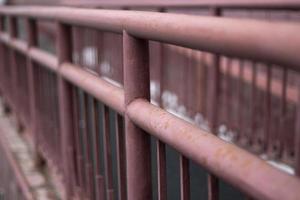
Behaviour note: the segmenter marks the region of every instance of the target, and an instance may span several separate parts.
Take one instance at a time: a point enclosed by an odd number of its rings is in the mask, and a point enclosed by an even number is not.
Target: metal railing
[[[215,53],[212,66],[215,79],[211,84],[211,108],[209,113],[211,133],[216,133],[218,112],[218,82],[220,74],[219,55],[248,59],[282,66],[299,71],[300,58],[298,54],[300,45],[300,39],[298,35],[300,28],[298,24],[278,22],[274,23],[251,20],[246,20],[131,11],[96,10],[86,9],[50,7],[0,7],[1,23],[1,74],[1,92],[7,102],[20,117],[24,124],[32,130],[32,137],[38,149],[63,176],[66,187],[66,198],[114,199],[117,194],[119,199],[151,199],[153,192],[152,184],[150,135],[157,139],[157,187],[158,199],[167,199],[166,169],[165,144],[169,145],[180,153],[180,199],[190,199],[189,168],[189,158],[209,172],[208,189],[208,199],[219,199],[218,179],[223,179],[250,197],[257,199],[296,199],[300,196],[299,192],[300,182],[298,178],[287,174],[271,166],[264,161],[233,144],[228,143],[150,103],[149,56],[148,41],[155,41]],[[123,36],[123,86],[116,86],[104,80],[98,75],[83,69],[74,62],[74,46],[72,36],[74,27],[88,27],[100,32],[110,32]],[[37,47],[37,23],[40,19],[56,22],[57,45],[57,57]],[[114,184],[111,125],[112,120],[116,123],[114,128],[116,149],[117,187]],[[27,38],[25,42],[17,38],[17,18],[27,19]],[[4,18],[8,19],[9,33],[3,31]],[[299,152],[295,152],[299,163]],[[296,171],[300,171],[298,163]],[[117,112],[111,115],[111,110]],[[28,91],[28,95],[21,92]]]

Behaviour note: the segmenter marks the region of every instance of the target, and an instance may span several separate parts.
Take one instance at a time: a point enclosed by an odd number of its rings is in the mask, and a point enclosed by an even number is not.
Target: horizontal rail
[[[92,27],[121,34],[125,30],[128,35],[187,47],[212,52],[219,54],[263,61],[286,66],[299,71],[300,59],[298,55],[300,44],[298,33],[300,26],[295,24],[262,22],[249,20],[222,19],[210,17],[197,17],[181,15],[142,12],[95,10],[63,8],[25,7],[2,7],[0,11],[2,15],[15,15],[41,19],[56,20],[61,22]],[[164,142],[178,150],[183,155],[201,165],[214,174],[224,179],[246,193],[258,199],[297,199],[300,195],[300,180],[276,169],[257,157],[202,130],[145,101],[137,99],[132,101],[125,110],[123,89],[114,86],[104,81],[99,77],[85,71],[78,66],[68,63],[62,63],[59,68],[58,58],[35,47],[26,50],[23,43],[16,39],[5,37],[1,33],[0,40],[13,48],[22,52],[30,58],[55,72],[98,99],[118,112],[125,115],[137,125]],[[178,25],[178,20],[186,22]]]
[[[53,7],[15,6],[17,7],[4,7],[0,8],[1,15],[12,15],[59,21],[71,24],[97,28],[102,30],[121,34],[123,30],[136,37],[173,44],[232,57],[244,58],[283,66],[291,68],[295,70],[299,70],[300,58],[298,54],[300,47],[300,39],[298,35],[300,28],[299,24],[295,23],[275,22],[277,23],[255,20],[236,19],[198,16],[192,16],[176,14],[133,11],[96,10]],[[186,22],[178,24],[178,21]]]
[[[184,0],[186,1],[178,0],[163,0],[165,1],[157,0],[139,0],[141,1],[133,0],[124,0],[126,1],[112,0],[109,1],[105,0],[84,0],[86,1],[78,0],[56,0],[48,1],[26,0],[27,1],[21,0],[13,0],[9,2],[12,4],[30,5],[28,4],[53,5],[81,6],[89,7],[93,6],[94,7],[191,7],[189,6],[198,7],[210,7],[233,8],[284,8],[297,9],[294,7],[299,7],[300,5],[299,1],[295,0],[263,0],[265,1],[257,0],[248,1],[238,0]]]
[[[250,194],[259,199],[296,199],[300,194],[297,188],[300,188],[300,180],[274,168],[264,161],[234,145],[225,142],[213,135],[200,129],[145,101],[139,100],[134,100],[127,108],[126,112],[131,120],[154,136],[173,147],[180,152],[200,165],[239,188],[248,194]],[[95,97],[121,114],[125,114],[124,97],[124,92],[122,88],[116,87],[96,76],[71,63],[63,63],[60,69],[52,69],[74,84]],[[30,48],[30,50],[24,53],[31,57],[36,62],[41,61],[41,65],[49,69],[49,66],[54,65],[54,61],[56,57],[44,51],[34,48]],[[18,49],[20,42],[9,42],[0,34],[0,40],[7,43],[13,48]],[[38,55],[45,55],[41,57],[49,57],[50,62],[45,61]],[[272,182],[272,184],[258,184],[262,181],[266,183]],[[286,188],[280,190],[277,188]],[[15,38],[14,41],[19,41]],[[247,173],[247,178],[244,177]],[[260,187],[255,186],[260,185]]]
[[[71,82],[107,105],[115,109],[119,114],[123,114],[125,109],[124,102],[124,92],[122,88],[113,85],[104,80],[99,77],[88,72],[84,70],[79,66],[69,63],[63,63],[58,71],[58,62],[57,57],[45,51],[35,47],[26,48],[26,43],[20,40],[16,39],[10,39],[7,34],[0,33],[0,41],[4,43],[14,49],[30,57],[33,61],[38,63],[47,68],[60,74],[69,81]]]
[[[300,180],[274,168],[261,159],[232,144],[228,143],[209,133],[200,129],[193,125],[143,100],[137,99],[127,106],[127,113],[131,120],[145,130],[159,139],[173,147],[184,155],[193,160],[198,164],[204,167],[216,175],[220,177],[249,194],[258,199],[298,199],[300,195],[299,187],[300,185]]]
[[[59,72],[63,77],[71,82],[75,85],[82,89],[86,92],[90,94],[94,97],[110,107],[111,107],[120,114],[124,114],[125,109],[124,100],[124,90],[121,88],[113,85],[104,80],[99,77],[88,72],[77,66],[70,63],[63,63],[60,67]]]

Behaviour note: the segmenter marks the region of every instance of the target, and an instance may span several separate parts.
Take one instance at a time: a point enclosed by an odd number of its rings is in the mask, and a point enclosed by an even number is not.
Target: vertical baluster
[[[9,49],[10,53],[10,58],[9,56],[10,61],[10,65],[5,67],[9,67],[12,77],[11,75],[10,86],[10,92],[9,96],[10,98],[10,102],[12,105],[12,106],[16,113],[18,112],[17,108],[18,104],[18,98],[16,98],[17,96],[18,89],[16,83],[17,85],[16,67],[17,67],[15,51],[11,48]],[[16,38],[17,34],[16,18],[12,16],[11,16],[7,19],[9,19],[9,34],[11,39]]]
[[[252,125],[251,123],[252,140],[252,144],[254,144],[257,139],[257,122],[256,118],[257,114],[257,104],[256,100],[257,96],[257,63],[253,63],[252,68],[251,86],[251,119]],[[251,147],[254,148],[254,147],[255,146]]]
[[[4,63],[4,47],[2,41],[0,44],[0,87],[1,93],[4,93],[5,76],[6,76],[4,68],[5,64]],[[4,18],[1,14],[0,16],[0,33],[2,34],[4,31],[3,27],[4,23]],[[3,94],[0,95],[4,96]]]
[[[73,145],[74,147],[74,156],[75,154],[74,162],[75,168],[74,173],[75,181],[73,185],[75,188],[76,186],[76,190],[74,195],[78,195],[77,196],[81,193],[82,181],[82,169],[80,165],[80,157],[79,159],[80,151],[80,144],[79,131],[78,104],[77,88],[73,87],[72,88],[72,98],[73,102],[72,107],[72,113],[73,127],[74,141]]]
[[[298,93],[298,103],[297,108],[296,123],[295,138],[296,136],[295,145],[295,156],[296,160],[295,165],[295,173],[299,178],[300,174],[300,102],[300,82],[299,79],[297,83]]]
[[[110,138],[111,131],[109,125],[109,109],[107,106],[103,105],[103,110],[102,108],[103,114],[103,140],[104,152],[105,178],[106,184],[105,182],[106,188],[106,197],[108,200],[112,200],[114,199],[114,195],[112,171],[112,151],[111,147]]]
[[[272,73],[272,69],[270,65],[268,65],[267,68],[267,77],[265,98],[264,107],[264,132],[265,130],[264,136],[264,140],[263,149],[266,150],[269,146],[271,141],[270,134],[270,126],[271,108],[271,87]]]
[[[238,85],[239,83],[238,90],[238,128],[238,142],[242,145],[245,137],[244,123],[243,123],[245,119],[244,118],[244,100],[244,88],[245,86],[243,81],[244,75],[244,70],[245,66],[244,65],[245,61],[239,61],[239,70]]]
[[[86,148],[87,150],[87,158],[88,166],[89,192],[90,199],[95,199],[95,193],[94,188],[95,190],[94,173],[94,168],[93,155],[92,157],[93,151],[93,140],[92,138],[94,134],[95,136],[95,122],[93,117],[94,115],[95,110],[94,109],[94,99],[90,96],[86,95],[87,99],[86,100],[86,130],[87,144],[88,144]]]
[[[166,147],[164,143],[157,139],[156,143],[157,171],[158,191],[158,200],[166,200],[167,198],[167,187],[166,166]],[[160,91],[159,97],[159,101],[158,103],[161,108],[162,106],[162,94],[164,90],[164,81],[163,77],[164,73],[163,74],[164,64],[164,46],[162,43],[158,43],[158,49],[159,53],[158,58],[159,62],[158,67],[160,71],[159,74],[159,81],[160,87],[159,91]]]
[[[5,19],[3,15],[0,15],[0,31],[1,33],[4,32],[4,19]]]
[[[102,151],[101,146],[100,139],[101,141],[100,134],[100,128],[101,128],[99,124],[100,115],[99,114],[100,110],[99,108],[99,104],[95,99],[94,101],[94,114],[95,128],[93,140],[94,142],[94,151],[95,167],[96,179],[95,181],[96,199],[104,199],[105,194],[104,187],[104,179],[102,175],[101,174],[101,163],[100,156]]]
[[[219,101],[220,95],[220,55],[213,55],[212,57],[213,61],[212,68],[212,79],[210,82],[208,90],[209,90],[209,99],[211,107],[209,109],[207,114],[209,122],[209,126],[211,131],[213,134],[217,134],[218,128],[218,121],[219,107],[220,99]],[[215,176],[213,174],[209,174],[208,177],[208,199],[211,200],[218,200],[219,198],[219,179]],[[211,10],[212,15],[217,16],[221,16],[221,9],[216,7],[212,7]]]
[[[189,160],[185,157],[182,155],[180,155],[180,188],[181,200],[189,200],[190,198],[190,181],[189,164]]]
[[[126,143],[127,189],[127,197],[131,200],[148,200],[152,199],[151,169],[151,157],[150,136],[132,122],[125,113],[125,139]],[[149,62],[148,41],[135,38],[124,31],[123,36],[124,74],[125,102],[126,106],[139,97],[149,101],[150,97]]]
[[[218,109],[220,94],[220,67],[219,69],[220,58],[218,55],[214,55],[216,56],[213,56],[213,65],[211,66],[212,74],[212,78],[209,86],[210,96],[210,102],[211,108],[209,109],[209,113],[207,113],[209,117],[210,129],[213,134],[217,134],[218,128],[218,113],[219,107]],[[217,200],[219,197],[219,179],[212,174],[208,174],[208,196],[209,200]]]
[[[286,124],[287,120],[287,99],[288,75],[288,70],[287,68],[283,68],[282,87],[281,95],[280,110],[281,114],[280,112],[281,117],[280,118],[280,129],[278,138],[280,140],[278,141],[277,142],[279,150],[278,151],[279,155],[282,155],[285,141],[287,128]]]
[[[157,167],[158,185],[158,199],[161,200],[166,200],[167,198],[167,189],[166,164],[166,148],[164,143],[158,140],[157,140],[156,144],[157,152]]]
[[[123,117],[118,114],[116,114],[116,119],[115,117],[116,123],[116,136],[117,156],[117,162],[118,178],[118,182],[119,200],[126,200],[126,169],[125,150],[125,141],[124,128]]]
[[[57,78],[58,83],[59,107],[60,131],[60,136],[61,152],[63,163],[63,168],[65,185],[66,195],[66,199],[71,199],[72,195],[72,187],[71,189],[72,181],[72,172],[74,171],[72,163],[73,149],[72,145],[73,135],[72,112],[72,88],[70,84],[62,78],[59,74]],[[59,65],[67,61],[71,61],[72,57],[71,36],[71,27],[63,24],[57,23],[57,30],[58,33],[57,38],[57,47],[56,45],[58,55]]]
[[[83,198],[86,185],[85,175],[84,152],[83,154],[84,151],[83,146],[84,148],[83,139],[83,131],[84,127],[83,120],[84,122],[83,111],[84,111],[83,106],[84,101],[83,94],[77,88],[77,93],[75,94],[77,99],[77,110],[76,108],[77,117],[78,129],[76,137],[79,139],[77,139],[78,143],[77,145],[78,153],[77,160],[79,168],[79,175],[80,187],[79,194],[78,192],[80,198]]]
[[[90,149],[89,139],[88,134],[89,134],[88,129],[88,94],[84,93],[83,94],[83,103],[82,108],[83,106],[82,113],[82,125],[83,127],[82,132],[84,151],[84,165],[85,169],[84,173],[85,179],[85,194],[88,199],[92,198],[91,197],[91,192],[92,182],[90,174],[91,174],[92,169],[90,157],[91,154]]]

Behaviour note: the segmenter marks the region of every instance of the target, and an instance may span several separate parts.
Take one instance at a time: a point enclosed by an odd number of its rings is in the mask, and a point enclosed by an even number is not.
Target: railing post
[[[11,72],[12,78],[10,81],[10,89],[9,100],[13,107],[13,109],[17,109],[18,104],[17,103],[17,94],[18,90],[16,86],[17,77],[16,76],[16,61],[15,50],[11,48],[10,51],[9,58],[10,62],[10,66],[6,66],[4,67],[9,67]],[[16,38],[17,34],[16,18],[13,16],[9,16],[8,21],[8,27],[9,31],[10,39],[12,39]],[[15,110],[16,113],[18,113],[18,110]]]
[[[127,177],[127,200],[148,200],[152,199],[151,174],[151,159],[150,140],[150,136],[132,122],[126,113],[125,116],[125,138]],[[142,98],[149,101],[150,97],[149,84],[149,56],[148,41],[136,38],[130,35],[125,30],[123,33],[123,43],[124,65],[124,78],[125,100],[125,105],[128,106],[133,101],[138,98]]]
[[[209,87],[210,107],[208,115],[209,125],[211,132],[216,135],[218,130],[218,120],[219,106],[220,100],[219,102],[220,94],[220,55],[213,55],[212,57],[213,61],[212,66],[212,75],[211,80],[209,83],[210,89]],[[208,174],[208,199],[211,200],[218,200],[219,198],[219,179],[213,174]],[[221,12],[220,8],[216,7],[212,7],[211,9],[212,15],[216,16],[220,16]]]
[[[65,199],[71,199],[72,193],[72,185],[75,181],[71,179],[74,171],[72,159],[73,149],[72,135],[73,131],[72,112],[72,88],[71,84],[64,80],[62,76],[58,73],[57,82],[58,80],[58,88],[59,108],[60,130],[60,137],[61,153],[62,159],[65,188]],[[56,51],[58,56],[59,66],[64,62],[71,62],[72,57],[71,26],[59,23],[57,25],[57,40]]]
[[[297,106],[296,118],[295,123],[296,121],[295,134],[296,132],[295,139],[295,172],[296,176],[300,177],[300,107],[299,102]],[[300,100],[300,81],[298,81],[298,85],[297,83],[299,93],[298,94],[298,103]]]
[[[35,82],[36,78],[34,74],[34,65],[32,59],[29,57],[27,57],[27,72],[28,82],[30,109],[30,131],[32,135],[34,150],[35,148],[35,161],[37,165],[40,165],[41,161],[41,159],[38,153],[38,147],[39,141],[38,136],[39,138],[37,124],[38,124],[37,120],[36,99]],[[37,25],[35,20],[30,18],[26,19],[27,37],[28,50],[32,47],[37,46],[38,41],[37,40],[38,36],[37,31]]]
[[[3,86],[4,79],[4,71],[3,56],[3,45],[4,44],[0,43],[0,71],[1,69],[0,74],[0,92],[5,92],[3,91],[4,85]],[[0,33],[3,33],[4,25],[4,18],[1,14],[0,16]]]

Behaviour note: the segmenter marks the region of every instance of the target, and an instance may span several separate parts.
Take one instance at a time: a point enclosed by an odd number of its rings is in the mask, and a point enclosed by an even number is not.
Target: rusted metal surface
[[[279,199],[286,198],[297,199],[299,195],[296,191],[299,183],[299,179],[277,170],[253,155],[249,154],[233,145],[220,140],[216,137],[186,122],[177,118],[163,110],[142,100],[134,100],[127,109],[130,117],[136,124],[166,143],[170,145],[199,164],[210,170],[214,174],[230,182],[241,189],[248,194],[258,199]],[[287,183],[291,184],[287,188],[295,187],[295,191],[289,192],[281,190],[282,194],[279,194],[275,191]],[[260,184],[261,180],[268,181],[272,181],[272,184]],[[201,156],[200,151],[206,153]],[[274,182],[274,177],[276,177],[277,183]],[[247,174],[247,180],[243,177]],[[234,175],[229,177],[229,174]],[[223,159],[218,159],[220,157]],[[255,186],[260,185],[260,187]]]
[[[152,199],[151,178],[151,168],[150,139],[149,135],[133,123],[129,117],[125,113],[125,143],[126,153],[127,197],[129,199]],[[131,102],[138,98],[142,98],[149,101],[150,97],[149,74],[149,62],[148,41],[136,38],[130,35],[126,31],[123,34],[124,60],[124,79],[125,101],[126,108]]]
[[[299,90],[288,81],[298,78],[289,79],[291,70],[299,71],[299,58],[297,54],[300,41],[297,33],[300,29],[298,23],[272,22],[182,15],[180,14],[64,8],[30,7],[1,7],[0,15],[8,15],[10,19],[10,37],[5,33],[0,33],[2,63],[1,70],[5,76],[0,82],[4,95],[17,113],[22,113],[18,97],[25,89],[18,86],[18,62],[27,57],[32,62],[34,94],[37,118],[30,123],[35,123],[38,132],[37,143],[52,165],[64,176],[66,193],[67,198],[108,199],[150,199],[154,190],[151,183],[150,134],[157,139],[157,187],[158,199],[168,199],[166,168],[166,155],[165,144],[175,148],[180,154],[179,166],[181,199],[190,199],[190,159],[206,169],[210,173],[208,199],[219,199],[220,193],[218,178],[222,178],[246,194],[256,199],[294,199],[298,197],[299,180],[276,169],[257,157],[202,130],[140,99],[150,100],[150,84],[149,73],[154,75],[151,81],[160,81],[160,90],[154,102],[167,109],[162,100],[163,94],[167,88],[180,93],[179,102],[184,102],[191,115],[197,113],[193,110],[198,100],[205,102],[197,107],[206,119],[210,133],[218,134],[221,126],[225,125],[234,135],[232,141],[256,153],[266,152],[271,157],[278,151],[291,165],[295,165],[295,154],[299,155],[294,143],[296,132],[290,127],[291,133],[281,134],[289,125],[294,126],[295,115],[289,111],[299,102],[296,97]],[[15,19],[25,17],[37,20],[48,20],[60,23],[56,38],[58,45],[54,55],[36,46],[36,42],[27,42],[16,37]],[[207,83],[205,92],[196,94],[194,99],[186,95],[194,93],[202,83]],[[175,69],[174,77],[162,77],[161,72],[166,73]],[[262,122],[255,121],[258,115],[256,110],[263,110]],[[118,112],[117,117],[111,118],[110,108]],[[204,74],[202,78],[191,75],[194,73]],[[265,104],[256,100],[260,95]],[[13,93],[4,87],[14,88]],[[230,89],[238,84],[237,90]],[[150,54],[147,47],[150,40]],[[106,67],[113,71],[109,74]],[[166,81],[173,83],[166,86]],[[246,173],[250,178],[244,179]],[[186,67],[180,69],[179,64]],[[282,131],[278,131],[278,123]],[[125,119],[124,128],[122,115]],[[280,109],[274,108],[280,104]],[[273,150],[275,145],[279,150]],[[183,20],[183,24],[176,23]],[[169,12],[182,12],[174,10]],[[185,80],[186,84],[180,84]],[[58,161],[64,159],[63,163]]]

